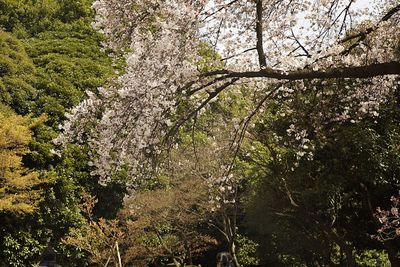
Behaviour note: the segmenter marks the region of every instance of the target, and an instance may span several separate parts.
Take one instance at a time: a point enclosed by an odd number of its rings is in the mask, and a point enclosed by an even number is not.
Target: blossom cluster
[[[123,53],[126,63],[126,67],[123,74],[110,84],[106,89],[100,87],[98,94],[90,93],[89,98],[73,109],[68,116],[69,120],[63,126],[64,133],[55,141],[65,143],[73,141],[88,142],[93,154],[91,163],[96,167],[92,174],[100,176],[103,183],[109,181],[114,173],[126,165],[134,178],[138,171],[149,163],[149,155],[159,153],[159,145],[162,137],[166,132],[166,127],[170,125],[169,117],[175,110],[177,93],[184,83],[195,75],[197,71],[194,64],[199,43],[192,25],[197,17],[196,6],[185,1],[135,1],[131,0],[119,1],[99,0],[93,4],[97,14],[94,26],[103,32],[106,38],[105,46],[112,49],[117,53]]]
[[[400,216],[399,211],[400,197],[391,196],[392,206],[390,210],[383,210],[378,207],[374,215],[377,220],[381,223],[381,227],[378,230],[378,234],[374,237],[381,241],[385,241],[388,240],[393,239],[400,236]]]

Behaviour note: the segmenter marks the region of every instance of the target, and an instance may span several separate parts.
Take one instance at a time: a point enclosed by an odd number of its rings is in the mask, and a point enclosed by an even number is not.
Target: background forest
[[[170,130],[160,131],[162,136],[167,136],[162,153],[154,153],[156,143],[143,148],[149,161],[145,163],[139,160],[140,178],[133,177],[129,164],[122,160],[117,169],[111,163],[106,175],[97,168],[104,155],[114,160],[127,151],[112,150],[109,154],[93,149],[94,139],[101,141],[102,134],[91,120],[78,121],[77,127],[87,131],[75,133],[84,141],[62,144],[53,141],[69,126],[66,122],[76,115],[72,109],[84,100],[115,87],[119,76],[130,71],[127,66],[133,60],[105,45],[108,32],[94,30],[95,13],[92,0],[0,0],[0,266],[35,266],[47,245],[56,250],[58,264],[65,266],[117,266],[116,243],[124,266],[186,266],[190,265],[215,266],[217,252],[230,251],[235,266],[400,266],[400,249],[397,205],[400,177],[400,89],[398,78],[380,104],[379,111],[372,109],[371,114],[359,115],[365,106],[341,95],[357,95],[358,81],[347,79],[303,80],[301,86],[291,81],[283,82],[277,87],[268,84],[268,90],[251,90],[255,85],[250,82],[233,84],[229,91],[200,92],[200,97],[208,99],[206,109],[197,109],[197,98],[182,97],[166,123]],[[200,73],[212,72],[226,66],[225,61],[212,45],[200,42],[195,64]],[[111,100],[128,95],[110,93],[105,105],[90,113],[93,120],[100,120],[103,111],[113,106]],[[129,124],[122,123],[126,128],[115,130],[123,142],[130,132]],[[394,51],[400,60],[400,36],[394,34]],[[152,18],[143,18],[148,20],[144,31],[158,32]],[[349,52],[358,57],[364,51],[354,50]],[[344,119],[337,119],[338,114],[350,114]],[[120,144],[116,137],[109,143]],[[139,4],[132,9],[141,11]]]

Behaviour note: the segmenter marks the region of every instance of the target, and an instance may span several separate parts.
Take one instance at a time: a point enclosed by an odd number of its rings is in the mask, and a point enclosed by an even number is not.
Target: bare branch
[[[237,56],[238,56],[250,51],[256,50],[258,48],[252,47],[254,48],[250,48],[243,51],[239,53],[229,56],[225,57],[226,58],[221,59],[221,61],[225,61]]]
[[[212,92],[210,92],[208,98],[203,101],[197,108],[192,111],[187,115],[177,122],[170,130],[167,135],[167,138],[175,135],[177,131],[183,124],[194,116],[203,108],[213,99],[222,91],[240,79],[239,77],[233,77],[233,79],[231,79],[227,82],[218,87]]]
[[[297,44],[298,44],[298,48],[294,49],[291,53],[296,51],[297,49],[301,48],[305,54],[306,57],[310,58],[311,56],[307,50],[301,43],[295,35],[293,31],[293,29],[291,29],[291,32],[292,36]]]
[[[206,20],[210,17],[211,17],[221,11],[228,8],[230,6],[237,2],[238,2],[238,0],[234,0],[229,3],[225,5],[223,5],[219,8],[213,12],[209,13],[209,15],[206,11],[206,15],[204,19],[202,20]]]

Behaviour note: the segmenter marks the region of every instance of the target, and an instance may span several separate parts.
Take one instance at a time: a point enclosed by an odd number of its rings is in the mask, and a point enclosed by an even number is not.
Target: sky
[[[355,7],[360,8],[364,8],[370,6],[372,1],[370,0],[357,0],[354,5]]]

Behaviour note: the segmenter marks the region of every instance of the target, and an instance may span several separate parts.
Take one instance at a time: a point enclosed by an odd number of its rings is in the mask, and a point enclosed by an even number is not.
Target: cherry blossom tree
[[[70,142],[88,142],[93,153],[91,164],[95,166],[93,173],[101,177],[101,182],[108,182],[114,173],[123,168],[128,168],[133,180],[143,176],[164,151],[165,140],[174,135],[179,127],[199,113],[223,91],[230,90],[234,86],[245,86],[258,97],[258,104],[239,124],[235,146],[239,146],[252,117],[263,108],[264,103],[284,93],[290,97],[291,92],[306,90],[324,91],[324,84],[334,84],[329,90],[344,107],[321,115],[320,121],[325,121],[327,113],[331,113],[329,120],[346,120],[356,122],[361,116],[379,114],[379,105],[398,88],[398,76],[400,72],[399,31],[400,6],[396,0],[378,1],[375,7],[363,10],[354,8],[355,0],[284,0],[280,1],[266,0],[241,1],[237,0],[170,0],[166,1],[132,0],[97,0],[93,6],[98,15],[93,25],[107,37],[104,46],[112,51],[112,56],[126,58],[126,68],[119,78],[111,82],[107,88],[99,88],[97,93],[88,92],[88,98],[70,112],[69,119],[63,126],[64,132],[57,140],[61,145]],[[212,67],[207,69],[201,68],[201,48],[205,43],[220,55],[207,59]],[[303,140],[307,138],[307,133],[293,125],[289,130]]]
[[[292,116],[291,122],[286,132],[297,149],[298,163],[302,158],[313,159],[313,146],[309,134],[319,135],[321,140],[329,123],[357,123],[365,117],[378,117],[381,105],[399,89],[400,59],[400,6],[397,0],[381,0],[364,10],[355,7],[355,0],[145,0],[97,0],[93,6],[97,15],[93,26],[105,35],[104,46],[116,60],[123,58],[127,64],[120,76],[95,92],[87,92],[88,97],[68,114],[68,120],[62,125],[63,133],[56,140],[59,144],[86,143],[90,146],[93,175],[100,176],[100,183],[108,183],[120,170],[128,170],[131,185],[136,185],[153,174],[149,171],[159,170],[164,157],[176,140],[177,132],[188,122],[192,122],[226,92],[241,89],[252,95],[253,104],[241,118],[235,119],[230,142],[221,145],[221,153],[233,157],[225,164],[216,166],[220,173],[216,171],[206,179],[210,186],[211,199],[222,216],[229,240],[235,240],[236,223],[228,214],[236,201],[235,160],[241,144],[252,125],[252,119],[262,112],[266,103],[274,101],[282,107],[282,116]],[[304,120],[304,116],[297,107],[299,95],[314,93],[315,107],[309,120],[311,126],[306,129],[296,121]],[[215,53],[204,55],[204,46]],[[200,159],[195,157],[186,161]],[[276,139],[283,138],[275,134]]]

